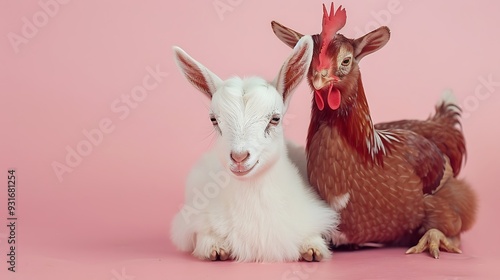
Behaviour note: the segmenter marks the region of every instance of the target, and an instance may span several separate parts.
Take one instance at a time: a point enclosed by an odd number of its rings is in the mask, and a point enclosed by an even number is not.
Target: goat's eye
[[[279,116],[273,116],[271,120],[270,119],[270,124],[275,125],[279,124],[280,118]]]
[[[344,59],[341,64],[343,65],[341,66],[348,66],[350,64],[351,60],[351,58],[349,57],[345,58]]]
[[[217,119],[215,117],[211,116],[210,119],[212,123],[214,126],[218,125]]]

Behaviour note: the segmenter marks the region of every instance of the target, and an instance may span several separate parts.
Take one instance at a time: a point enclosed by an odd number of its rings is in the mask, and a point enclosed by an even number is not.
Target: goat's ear
[[[390,31],[388,27],[383,26],[355,40],[353,44],[354,48],[354,58],[358,61],[365,56],[378,50],[384,46],[388,42],[390,38]]]
[[[283,42],[291,48],[294,48],[297,43],[304,35],[301,34],[289,28],[282,25],[275,21],[271,22],[272,29],[276,36]]]
[[[283,98],[286,107],[294,90],[307,74],[311,61],[313,53],[313,46],[314,44],[311,36],[307,35],[302,37],[295,46],[292,53],[283,64],[278,74],[274,80],[273,83],[277,90],[283,97]]]
[[[222,84],[222,80],[218,76],[213,73],[200,63],[195,60],[179,47],[173,46],[175,60],[181,71],[190,83],[203,93],[207,95],[211,99],[218,87]]]

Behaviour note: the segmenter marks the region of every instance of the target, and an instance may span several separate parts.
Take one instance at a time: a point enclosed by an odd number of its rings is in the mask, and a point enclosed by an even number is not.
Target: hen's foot
[[[417,245],[410,248],[406,251],[406,254],[422,253],[423,251],[428,250],[431,255],[436,259],[440,258],[439,257],[440,248],[453,253],[463,253],[458,247],[460,245],[458,238],[450,238],[445,236],[442,232],[437,229],[429,229],[420,240]]]

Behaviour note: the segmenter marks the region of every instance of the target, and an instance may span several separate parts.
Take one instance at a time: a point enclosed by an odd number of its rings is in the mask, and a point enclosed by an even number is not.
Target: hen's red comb
[[[319,63],[320,61],[319,69],[323,69],[328,68],[328,64],[329,60],[326,56],[326,51],[328,46],[330,42],[338,31],[345,26],[346,20],[346,11],[340,5],[335,13],[334,11],[334,4],[332,1],[330,9],[330,15],[329,15],[325,5],[323,3],[323,10],[322,31],[320,36],[322,43],[319,56]]]

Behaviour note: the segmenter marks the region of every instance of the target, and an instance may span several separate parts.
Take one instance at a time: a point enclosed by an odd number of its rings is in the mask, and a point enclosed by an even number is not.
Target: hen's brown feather
[[[384,166],[366,163],[363,156],[340,134],[340,130],[323,123],[312,138],[309,152],[308,171],[311,184],[316,187],[319,194],[335,209],[341,211],[341,224],[339,229],[344,237],[341,243],[389,242],[407,234],[420,226],[424,218],[424,207],[421,180],[413,171],[414,167],[405,160],[405,150],[401,143],[396,143],[391,155],[384,158]],[[342,201],[347,195],[347,201],[344,209]]]
[[[402,140],[404,144],[400,149],[404,150],[403,156],[406,160],[413,168],[415,173],[422,181],[422,190],[424,194],[429,194],[436,190],[439,186],[444,173],[445,165],[445,161],[441,152],[435,144],[416,133],[406,130],[398,129],[400,130],[393,130],[403,135]]]
[[[466,157],[466,150],[465,139],[462,132],[459,128],[461,125],[459,117],[460,117],[460,111],[456,105],[452,104],[443,103],[435,107],[437,112],[426,120],[403,120],[376,124],[374,128],[383,130],[388,129],[399,129],[410,130],[424,137],[436,145],[449,159],[455,176],[459,174],[463,163]]]
[[[477,206],[477,197],[468,183],[462,180],[455,178],[450,178],[440,190],[435,195],[429,195],[424,197],[424,203],[426,211],[425,218],[422,227],[423,230],[428,230],[434,228],[439,228],[446,236],[455,236],[462,232],[470,229],[475,221]]]
[[[437,106],[437,114],[424,121],[411,120],[372,125],[360,77],[358,77],[357,97],[356,106],[346,111],[319,111],[313,106],[311,123],[308,138],[308,173],[310,182],[317,190],[321,197],[341,213],[342,222],[340,228],[345,243],[390,242],[409,236],[413,236],[428,225],[444,224],[439,229],[457,234],[462,230],[462,220],[467,220],[456,208],[453,200],[443,202],[442,194],[449,192],[448,188],[454,173],[458,174],[465,151],[465,142],[461,131],[457,126],[457,115],[452,106],[447,105]],[[475,209],[472,197],[467,200],[473,205],[465,208]],[[378,145],[377,152],[373,153],[374,145]],[[349,202],[343,202],[347,197]]]
[[[465,140],[460,127],[460,111],[457,106],[444,102],[436,107],[436,113],[426,120],[404,120],[373,125],[363,87],[358,62],[362,57],[379,49],[386,44],[390,36],[388,27],[381,27],[359,38],[350,39],[337,32],[328,42],[321,40],[319,34],[312,35],[315,47],[308,75],[308,82],[316,97],[327,99],[332,92],[333,86],[340,97],[334,95],[333,106],[317,106],[313,98],[306,148],[308,157],[307,166],[309,181],[323,199],[341,214],[340,231],[332,233],[332,239],[335,245],[374,242],[397,244],[408,241],[413,243],[422,237],[418,244],[426,245],[425,232],[442,232],[454,240],[459,239],[461,232],[470,228],[474,222],[477,203],[475,195],[469,185],[455,177],[459,174],[466,155]],[[273,29],[278,37],[292,48],[300,33],[273,22]],[[330,60],[328,65],[320,63],[319,55],[322,49],[327,51],[321,54]]]

